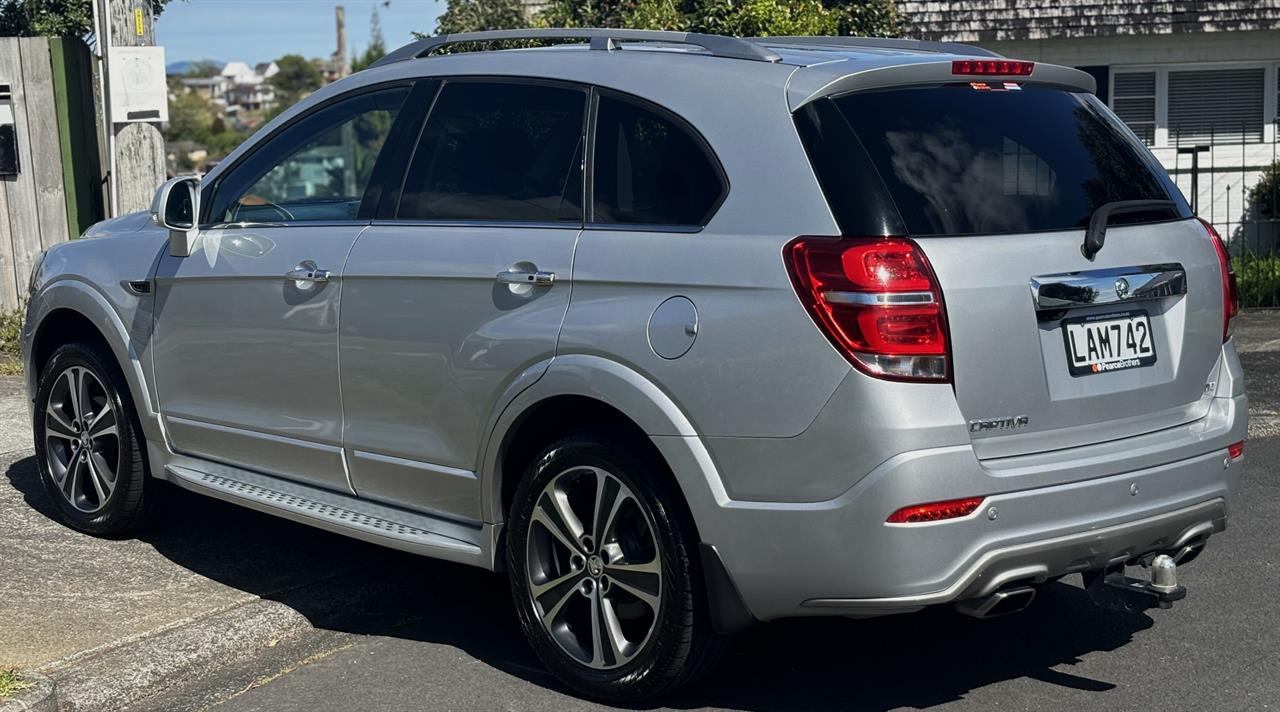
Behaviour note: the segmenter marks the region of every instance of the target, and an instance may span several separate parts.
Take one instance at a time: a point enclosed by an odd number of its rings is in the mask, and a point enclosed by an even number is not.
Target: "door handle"
[[[505,271],[497,274],[497,281],[504,284],[544,286],[554,284],[555,276],[554,272],[534,271]]]
[[[302,262],[295,268],[285,274],[285,278],[290,280],[302,282],[325,282],[329,281],[331,271],[318,268],[315,261],[307,260]]]

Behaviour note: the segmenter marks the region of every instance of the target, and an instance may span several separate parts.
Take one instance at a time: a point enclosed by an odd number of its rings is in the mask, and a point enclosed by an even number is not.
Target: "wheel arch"
[[[75,341],[87,341],[103,347],[113,356],[125,379],[145,437],[150,440],[162,439],[158,422],[136,343],[117,312],[101,294],[87,285],[74,280],[62,280],[50,285],[33,300],[27,323],[25,358],[29,396],[34,398],[40,372],[53,353],[61,345]]]
[[[727,500],[721,480],[692,423],[670,397],[640,373],[620,363],[599,356],[571,355],[555,357],[540,378],[509,400],[493,426],[481,467],[484,520],[499,524],[504,521],[511,496],[530,457],[555,436],[587,425],[614,425],[645,439],[670,470],[697,526],[701,518],[699,514],[706,506]]]

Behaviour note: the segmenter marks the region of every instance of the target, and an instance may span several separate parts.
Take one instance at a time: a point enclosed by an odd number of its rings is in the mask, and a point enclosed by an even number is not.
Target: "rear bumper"
[[[1216,398],[1207,417],[1199,421],[1150,435],[1042,455],[980,462],[970,446],[943,447],[895,455],[837,498],[819,502],[752,502],[731,500],[694,512],[703,540],[715,546],[746,607],[758,620],[817,615],[873,616],[917,610],[925,606],[979,597],[1014,582],[1037,582],[1158,551],[1174,550],[1222,531],[1243,467],[1243,459],[1229,460],[1226,445],[1244,439],[1247,423],[1245,398]],[[904,505],[986,494],[984,504],[969,517],[928,524],[886,525],[887,515]],[[1072,482],[1049,486],[1027,486],[1031,474],[1048,470],[1072,474]]]

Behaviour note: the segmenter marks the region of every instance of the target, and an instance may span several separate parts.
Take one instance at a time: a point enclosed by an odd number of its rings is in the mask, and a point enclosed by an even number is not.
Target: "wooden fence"
[[[18,169],[15,175],[0,176],[0,308],[11,310],[22,303],[33,262],[42,249],[78,235],[101,214],[101,176],[97,152],[95,111],[88,50],[80,40],[0,37],[0,84],[10,88]]]

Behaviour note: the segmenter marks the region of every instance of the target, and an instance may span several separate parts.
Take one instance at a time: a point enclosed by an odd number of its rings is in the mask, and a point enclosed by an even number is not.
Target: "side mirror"
[[[163,184],[158,191],[151,207],[152,220],[156,224],[169,230],[169,246],[170,254],[177,257],[186,257],[190,255],[198,232],[199,198],[199,178],[191,176],[185,176],[172,179]]]

